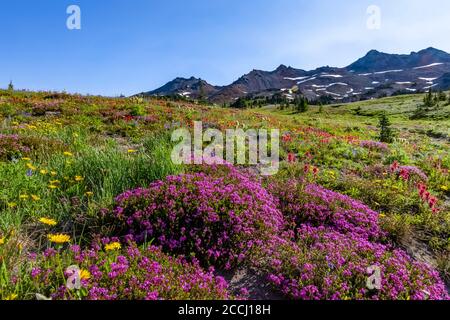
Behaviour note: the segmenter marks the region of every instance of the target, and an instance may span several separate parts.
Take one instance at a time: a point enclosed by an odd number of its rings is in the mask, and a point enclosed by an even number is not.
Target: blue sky
[[[282,64],[304,69],[311,69],[323,65],[346,66],[372,49],[394,53],[407,53],[431,46],[450,52],[450,0],[318,0],[314,1],[294,0],[168,0],[164,1],[144,0],[20,0],[10,1],[2,0],[0,12],[0,87],[6,87],[11,79],[17,88],[36,90],[51,90],[108,95],[131,94],[156,88],[178,76],[197,76],[217,85],[228,84],[253,69],[271,70]],[[367,7],[374,4],[381,8],[381,30],[370,30],[366,27]],[[68,16],[66,10],[69,5],[78,5],[81,9],[81,30],[67,30],[66,23]]]

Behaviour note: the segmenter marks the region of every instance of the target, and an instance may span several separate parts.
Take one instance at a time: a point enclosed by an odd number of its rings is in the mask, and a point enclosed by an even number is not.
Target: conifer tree
[[[392,143],[393,141],[393,132],[391,128],[391,124],[385,112],[383,112],[380,116],[379,120],[379,124],[378,126],[380,129],[380,133],[379,138],[380,142],[388,143]]]
[[[430,109],[434,107],[435,102],[433,98],[432,89],[430,88],[426,96],[424,97],[423,104],[426,109]]]

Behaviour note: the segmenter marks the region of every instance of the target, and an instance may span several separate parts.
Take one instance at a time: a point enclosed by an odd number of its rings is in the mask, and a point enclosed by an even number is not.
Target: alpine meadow
[[[213,318],[218,311],[210,305],[190,305],[189,301],[235,301],[230,314],[262,315],[263,306],[241,306],[245,301],[350,300],[450,300],[450,53],[448,21],[437,13],[433,17],[423,14],[431,26],[422,29],[421,19],[408,19],[410,31],[396,26],[392,17],[401,10],[399,5],[380,1],[378,6],[326,0],[322,5],[293,0],[240,3],[232,0],[212,3],[199,0],[190,5],[171,0],[172,5],[147,1],[112,1],[106,8],[88,1],[59,4],[46,0],[36,10],[44,15],[25,27],[27,16],[19,14],[20,4],[4,5],[16,20],[0,16],[2,29],[8,30],[0,57],[0,186],[0,300],[183,300],[179,312]],[[332,33],[332,9],[342,14],[359,12],[360,17],[343,22],[347,33]],[[110,24],[98,22],[101,9],[112,18]],[[171,16],[179,21],[169,26],[163,23]],[[432,29],[442,20],[448,29]],[[302,70],[280,62],[306,66]],[[40,32],[43,43],[31,38]],[[322,28],[309,15],[319,17]]]

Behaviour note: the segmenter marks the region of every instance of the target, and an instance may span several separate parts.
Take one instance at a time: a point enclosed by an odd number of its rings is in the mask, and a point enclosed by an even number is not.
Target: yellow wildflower
[[[55,176],[58,174],[54,171],[51,171],[50,174],[51,176]]]
[[[441,190],[446,191],[450,190],[449,189],[449,187],[447,186],[443,186],[445,185],[441,186]]]
[[[47,236],[49,241],[58,244],[62,244],[66,243],[70,241],[70,236],[62,234],[50,234]]]
[[[10,202],[6,205],[8,205],[8,207],[13,208],[17,206],[18,205],[14,202]]]
[[[105,245],[105,250],[108,251],[117,250],[121,249],[121,244],[118,242],[113,242]]]
[[[85,179],[81,176],[77,176],[79,175],[75,176],[75,181],[79,182],[84,180]]]
[[[36,170],[36,167],[31,164],[32,163],[27,163],[27,165],[26,165],[29,169],[34,170]]]
[[[90,279],[91,275],[89,271],[84,269],[81,269],[79,272],[79,276],[81,280],[86,280]]]
[[[31,161],[31,158],[27,157],[23,157],[22,160],[25,161]]]
[[[128,154],[135,153],[138,151],[134,149],[128,149],[128,151],[126,152],[130,153]]]
[[[5,237],[1,237],[0,240],[0,245],[6,244],[5,243]]]
[[[38,196],[36,195],[31,195],[31,197],[33,201],[38,201],[42,199]]]
[[[22,194],[18,197],[23,200],[24,200],[29,198],[29,196],[25,194]]]
[[[64,155],[68,157],[72,157],[74,155],[70,152],[67,152],[67,151],[63,153]]]
[[[48,188],[51,189],[56,189],[60,187],[53,185],[49,185]]]
[[[11,294],[5,298],[6,301],[13,300],[17,299],[18,295],[16,294]]]
[[[54,226],[58,223],[53,219],[48,218],[42,217],[44,218],[40,218],[39,221],[40,222],[43,224],[51,226]]]
[[[43,175],[45,175],[49,172],[47,170],[43,169],[44,170],[40,170],[40,173]]]
[[[94,193],[89,191],[84,194],[89,197],[90,197],[94,195]]]
[[[386,217],[386,215],[381,213],[380,212],[379,217],[382,218]]]
[[[52,180],[51,179],[50,184],[57,184],[61,182],[58,180]]]

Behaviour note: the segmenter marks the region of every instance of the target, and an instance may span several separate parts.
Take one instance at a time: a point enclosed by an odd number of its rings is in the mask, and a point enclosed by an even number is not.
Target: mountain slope
[[[428,48],[417,52],[413,52],[408,55],[390,54],[384,53],[374,50],[369,51],[366,56],[358,60],[346,68],[348,70],[352,70],[356,72],[371,72],[396,69],[409,69],[417,67],[429,65],[435,63],[450,63],[450,55],[443,51],[432,48]]]
[[[141,95],[148,96],[167,96],[178,95],[190,98],[199,98],[203,96],[207,98],[215,93],[220,90],[220,87],[216,87],[211,85],[205,81],[201,79],[193,77],[188,79],[179,77],[169,82],[163,86],[155,90],[148,92],[141,93]]]
[[[283,65],[272,71],[253,70],[229,85],[221,87],[213,86],[202,80],[192,77],[188,79],[178,78],[153,91],[142,93],[143,96],[166,95],[179,95],[196,99],[202,96],[215,103],[232,102],[241,97],[271,96],[275,94],[282,94],[288,99],[293,99],[296,94],[301,94],[312,100],[326,99],[345,102],[362,100],[405,93],[424,92],[431,88],[445,90],[450,89],[450,83],[448,74],[450,74],[450,54],[434,48],[428,48],[417,52],[413,52],[409,54],[390,54],[372,50],[363,57],[344,68],[322,67],[309,71],[294,68]]]

